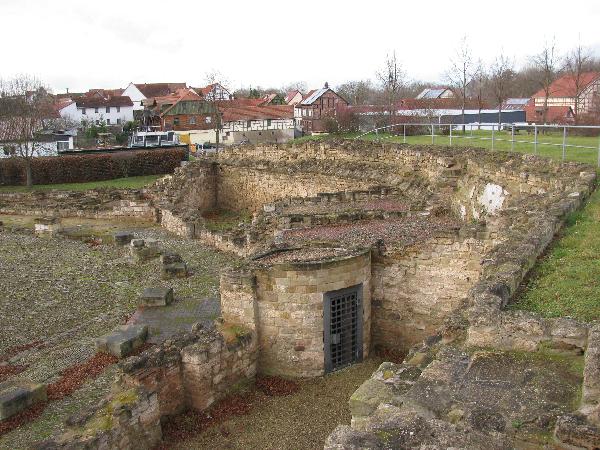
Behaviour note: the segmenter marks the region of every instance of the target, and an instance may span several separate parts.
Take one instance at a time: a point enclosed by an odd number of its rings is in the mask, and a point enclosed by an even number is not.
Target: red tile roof
[[[550,86],[550,97],[568,98],[576,96],[576,78],[570,74],[561,77],[554,81]],[[586,72],[581,74],[580,81],[580,89],[583,89],[600,78],[600,72]],[[545,92],[542,88],[532,96],[535,98],[545,98]]]
[[[107,98],[97,97],[84,97],[75,99],[77,107],[93,108],[100,107],[122,107],[133,106],[133,102],[131,101],[130,97],[126,96],[114,96]]]
[[[292,119],[294,116],[294,107],[287,105],[277,105],[255,106],[223,106],[225,102],[219,107],[223,115],[223,122],[250,120],[275,119]]]
[[[186,83],[146,83],[142,84],[134,84],[146,98],[160,97],[175,93],[177,89],[184,89],[187,87]]]

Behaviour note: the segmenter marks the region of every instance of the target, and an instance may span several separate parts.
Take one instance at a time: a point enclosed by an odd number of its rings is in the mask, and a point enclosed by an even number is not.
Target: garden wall
[[[36,157],[32,159],[32,170],[33,184],[43,185],[48,184],[73,183],[97,181],[134,176],[167,174],[173,172],[188,156],[186,148],[170,148],[168,149],[142,150],[134,150],[115,153],[105,153],[51,157]],[[0,185],[26,185],[26,169],[25,162],[18,158],[6,158],[0,160]]]

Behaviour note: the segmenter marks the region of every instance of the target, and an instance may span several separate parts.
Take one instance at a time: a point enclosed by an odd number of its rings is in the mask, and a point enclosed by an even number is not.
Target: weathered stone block
[[[164,264],[162,270],[164,278],[183,278],[187,277],[188,273],[187,266],[184,262],[179,262],[177,263],[168,264]]]
[[[131,239],[130,242],[131,247],[136,248],[141,248],[145,246],[145,242],[144,239],[136,238],[138,239]]]
[[[138,305],[143,306],[155,307],[156,306],[166,306],[170,304],[173,300],[173,289],[166,287],[154,287],[152,288],[146,288],[143,292],[138,301]]]
[[[12,380],[0,384],[0,421],[8,418],[22,411],[39,402],[46,401],[47,397],[46,390],[46,385],[33,383],[22,380]]]
[[[183,261],[180,255],[176,253],[172,252],[166,252],[162,254],[160,259],[162,264],[170,264],[179,263],[183,262]]]
[[[374,412],[380,404],[389,401],[393,395],[393,390],[391,386],[381,381],[373,379],[368,379],[353,393],[349,401],[350,410],[353,417],[367,416]]]
[[[135,247],[132,247],[132,254],[138,262],[143,262],[152,259],[157,258],[160,254],[159,248],[153,247],[144,246],[139,248]]]
[[[114,240],[115,244],[120,246],[124,246],[130,243],[134,237],[133,233],[125,231],[121,231],[114,234]]]
[[[96,340],[96,346],[98,350],[109,353],[120,358],[128,355],[143,344],[146,340],[148,332],[147,326],[143,325],[121,325],[111,333],[104,336]]]
[[[49,233],[51,234],[60,231],[61,226],[59,218],[55,217],[43,217],[34,219],[34,229],[36,234],[40,234]]]

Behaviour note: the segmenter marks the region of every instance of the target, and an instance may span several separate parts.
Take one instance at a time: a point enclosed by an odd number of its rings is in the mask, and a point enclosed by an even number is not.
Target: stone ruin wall
[[[110,189],[95,189],[83,191],[44,191],[22,192],[0,192],[0,214],[15,215],[46,216],[50,215],[62,218],[73,217],[96,219],[118,219],[127,218],[148,221],[157,221],[157,211],[152,202],[142,190]]]
[[[313,263],[285,263],[275,264],[271,267],[257,267],[250,272],[244,271],[225,274],[221,277],[221,297],[222,313],[225,320],[251,327],[257,330],[260,350],[258,365],[261,373],[298,377],[308,377],[324,375],[323,318],[324,293],[362,284],[363,288],[363,356],[367,357],[370,349],[371,323],[371,255],[368,249],[356,255],[335,260]]]
[[[332,175],[305,174],[301,173],[295,174],[290,174],[271,172],[267,169],[259,169],[221,165],[218,186],[218,205],[226,209],[237,211],[245,210],[254,213],[263,210],[263,205],[288,197],[312,197],[323,192],[335,192],[364,189],[371,187],[374,183],[358,179],[354,180]]]
[[[123,374],[115,387],[119,389],[92,410],[81,411],[68,421],[68,430],[62,435],[40,444],[35,448],[48,450],[82,448],[114,448],[143,449],[154,448],[161,443],[162,436],[161,421],[170,416],[181,413],[190,408],[203,412],[238,386],[253,382],[256,374],[257,346],[255,334],[248,331],[234,342],[228,342],[218,331],[209,329],[197,331],[168,340],[159,346],[146,351],[139,356],[130,357],[120,363]]]
[[[448,316],[463,304],[471,288],[478,280],[482,271],[482,259],[492,244],[489,240],[477,237],[475,233],[469,236],[449,234],[445,236],[439,236],[409,248],[396,251],[391,251],[373,258],[372,274],[373,284],[372,316],[373,344],[384,348],[389,347],[405,352],[412,346],[434,334]]]

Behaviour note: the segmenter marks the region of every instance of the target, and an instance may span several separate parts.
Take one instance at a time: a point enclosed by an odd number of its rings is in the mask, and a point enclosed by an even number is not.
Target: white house
[[[35,142],[30,142],[26,144],[30,149],[34,149],[32,156],[38,157],[57,156],[64,151],[73,150],[74,146],[74,141],[73,136],[67,134],[57,133],[50,133],[46,134],[40,134],[36,137]],[[0,141],[0,158],[19,156],[18,150],[18,144],[11,142],[6,142]]]
[[[58,109],[59,113],[62,118],[71,120],[80,123],[83,121],[90,123],[99,124],[102,120],[108,125],[120,125],[133,120],[133,101],[127,96],[113,96],[106,98],[98,96],[91,96],[89,97],[80,97],[69,103],[66,103]]]

